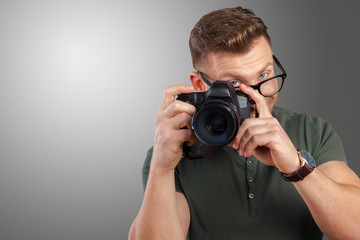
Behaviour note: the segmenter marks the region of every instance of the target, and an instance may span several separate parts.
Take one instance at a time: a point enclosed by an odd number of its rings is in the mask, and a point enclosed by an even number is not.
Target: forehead
[[[260,38],[254,42],[253,46],[248,52],[244,53],[231,53],[227,52],[213,53],[209,53],[206,58],[203,67],[202,71],[213,78],[217,79],[236,78],[241,78],[254,77],[254,75],[260,74],[268,67],[272,67],[273,63],[272,52],[271,46],[265,38]]]

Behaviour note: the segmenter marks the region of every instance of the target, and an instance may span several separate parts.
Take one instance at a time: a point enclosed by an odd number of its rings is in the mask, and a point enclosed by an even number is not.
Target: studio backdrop
[[[141,170],[147,149],[152,146],[156,115],[165,87],[180,83],[190,84],[189,73],[193,70],[188,47],[188,40],[191,29],[201,16],[215,9],[239,6],[250,8],[265,21],[272,39],[274,52],[288,73],[288,77],[280,94],[278,105],[296,111],[318,116],[330,122],[342,140],[350,167],[359,175],[360,165],[358,150],[360,129],[359,124],[360,84],[359,77],[359,26],[358,1],[337,1],[235,0],[131,1],[71,1],[1,0],[0,5],[0,211],[0,239],[7,240],[100,240],[127,239],[128,230],[140,207],[143,195],[141,180]]]

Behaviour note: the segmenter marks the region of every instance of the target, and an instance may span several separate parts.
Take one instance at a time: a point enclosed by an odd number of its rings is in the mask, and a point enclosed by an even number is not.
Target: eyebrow
[[[257,74],[259,76],[267,69],[270,67],[274,68],[272,67],[274,66],[273,62],[271,62],[267,64],[266,63],[265,67],[261,68],[261,70],[257,71],[256,75]],[[240,77],[233,75],[235,74],[228,73],[230,74],[225,73],[224,75],[228,75],[234,79],[229,79],[231,82],[231,80],[233,81],[237,80],[235,81],[241,81],[241,77],[239,78]],[[204,74],[202,74],[206,76],[204,77],[207,77],[207,79],[212,80]]]
[[[206,84],[210,86],[212,82],[218,80],[222,80],[220,79],[216,79],[214,80],[202,72],[201,71],[197,71],[201,76],[203,80]],[[256,74],[261,75],[267,68],[272,67],[273,69],[274,65],[275,64],[273,64],[275,60],[274,58],[275,56],[273,55],[272,61],[267,64],[264,68],[260,68],[263,69]],[[234,77],[233,79],[229,79],[226,81],[241,81],[241,78],[236,77],[232,74],[230,72],[229,76]],[[227,75],[227,73],[224,74]]]
[[[267,64],[265,67],[261,68],[263,70],[258,71],[257,75],[258,73],[258,75],[263,73],[264,71],[270,67],[272,67],[273,69],[274,63],[273,65],[273,60],[272,62]]]

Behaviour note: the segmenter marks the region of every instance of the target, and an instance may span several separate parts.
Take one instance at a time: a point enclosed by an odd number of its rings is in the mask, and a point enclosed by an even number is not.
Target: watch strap
[[[285,181],[290,182],[296,182],[302,180],[314,170],[314,167],[311,166],[304,160],[300,150],[298,152],[298,156],[301,163],[301,167],[299,169],[292,173],[288,174],[281,172],[280,171],[280,175]]]

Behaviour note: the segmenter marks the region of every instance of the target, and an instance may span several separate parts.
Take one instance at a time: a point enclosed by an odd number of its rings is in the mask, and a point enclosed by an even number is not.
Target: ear
[[[197,72],[192,72],[190,75],[190,80],[194,88],[197,92],[200,92],[207,91],[209,87],[208,86],[202,79],[200,74]]]

